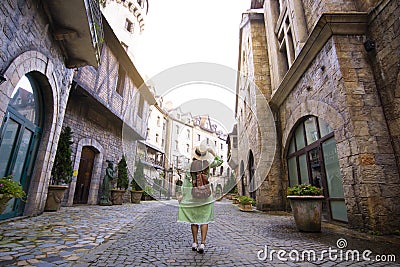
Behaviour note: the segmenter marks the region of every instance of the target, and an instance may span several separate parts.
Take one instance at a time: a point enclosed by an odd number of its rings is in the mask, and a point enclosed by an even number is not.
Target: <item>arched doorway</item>
[[[242,194],[240,195],[246,195],[245,186],[246,186],[245,182],[244,171],[244,163],[245,162],[241,161],[240,166],[240,173],[239,173],[241,182],[241,186]]]
[[[248,160],[248,168],[249,186],[249,191],[250,197],[252,197],[255,201],[256,199],[255,180],[254,177],[255,170],[254,161],[254,157],[252,152],[250,149]]]
[[[82,149],[77,178],[77,181],[75,186],[74,199],[73,204],[87,204],[89,195],[90,189],[91,180],[95,157],[96,153],[91,147],[86,146],[82,148]]]
[[[14,89],[0,130],[0,177],[12,175],[14,181],[18,181],[27,193],[30,181],[36,154],[41,134],[41,126],[43,122],[42,114],[43,114],[42,102],[39,85],[34,78],[30,74],[26,74],[20,80]],[[18,199],[11,199],[8,203],[5,211],[0,215],[0,219],[4,219],[22,215],[24,207],[24,202]]]
[[[334,135],[333,128],[323,120],[314,116],[308,116],[299,121],[296,128],[292,132],[292,136],[289,142],[289,147],[287,151],[287,161],[289,181],[290,186],[302,183],[312,184],[323,188],[326,201],[323,206],[324,212],[329,220],[335,220],[347,222],[347,211],[344,200],[343,186],[337,153],[336,142]]]

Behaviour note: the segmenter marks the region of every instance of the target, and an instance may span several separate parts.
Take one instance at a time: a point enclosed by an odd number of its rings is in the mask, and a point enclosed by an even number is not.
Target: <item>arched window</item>
[[[325,210],[330,219],[343,221],[347,221],[347,215],[344,197],[343,187],[333,128],[323,120],[314,116],[310,116],[303,119],[292,132],[292,136],[289,143],[289,147],[287,151],[287,162],[289,182],[290,186],[302,183],[311,184],[323,188],[326,201]]]
[[[35,157],[41,132],[42,114],[40,97],[37,82],[30,76],[27,75],[22,77],[14,89],[12,93],[11,97],[0,132],[0,177],[12,175],[14,181],[18,181],[24,188],[27,192],[29,185],[29,179],[34,165],[33,160]],[[23,208],[23,203],[19,200],[12,199],[8,203],[6,209],[0,217],[2,219],[13,217],[22,214]]]

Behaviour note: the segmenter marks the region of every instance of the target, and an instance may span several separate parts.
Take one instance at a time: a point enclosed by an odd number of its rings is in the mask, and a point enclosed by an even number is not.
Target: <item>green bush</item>
[[[72,132],[70,127],[66,126],[61,133],[59,139],[55,158],[51,174],[52,175],[51,182],[54,185],[69,184],[72,180],[73,170],[71,157],[71,153],[72,136],[73,132]]]
[[[16,181],[13,181],[12,179],[12,175],[8,175],[10,176],[0,178],[0,194],[3,194],[4,196],[5,197],[22,198],[26,196],[26,194],[23,190],[22,186]]]
[[[318,196],[323,195],[322,193],[322,189],[311,185],[309,184],[300,184],[292,187],[288,187],[287,191],[287,195],[304,196]]]
[[[246,196],[239,196],[239,203],[244,204],[254,204],[254,199],[250,197]]]
[[[123,155],[117,166],[118,173],[117,174],[117,188],[122,190],[126,190],[127,189],[129,185],[129,181],[127,164],[126,160],[124,155]]]
[[[136,163],[136,167],[133,178],[131,182],[131,186],[133,191],[143,191],[144,187],[145,187],[144,168],[143,164],[139,159]]]

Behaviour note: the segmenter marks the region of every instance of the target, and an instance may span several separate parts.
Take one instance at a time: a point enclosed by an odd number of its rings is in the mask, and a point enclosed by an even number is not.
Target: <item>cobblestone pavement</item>
[[[400,239],[393,237],[381,237],[367,235],[329,224],[323,224],[322,233],[301,233],[296,230],[292,217],[285,214],[275,215],[258,212],[242,212],[229,201],[216,202],[215,211],[216,223],[210,224],[205,253],[199,254],[191,250],[191,239],[190,226],[176,222],[177,210],[176,201],[162,202],[153,201],[143,202],[139,205],[127,204],[120,206],[80,206],[64,208],[54,213],[45,213],[40,216],[2,223],[0,225],[0,266],[187,266],[368,266],[400,266]],[[362,253],[369,249],[373,254],[364,254],[372,260],[379,256],[383,257],[396,256],[396,262],[379,262],[362,260]],[[354,260],[356,255],[355,249],[360,253],[360,261]],[[300,259],[302,254],[310,261]],[[299,261],[294,260],[298,251]],[[313,260],[313,251],[318,259]]]

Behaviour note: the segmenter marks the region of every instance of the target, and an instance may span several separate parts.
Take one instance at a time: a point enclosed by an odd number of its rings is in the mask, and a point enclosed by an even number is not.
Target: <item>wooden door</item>
[[[83,147],[79,166],[77,179],[74,197],[74,204],[87,204],[90,186],[93,167],[94,163],[95,153],[91,148],[87,147]]]

